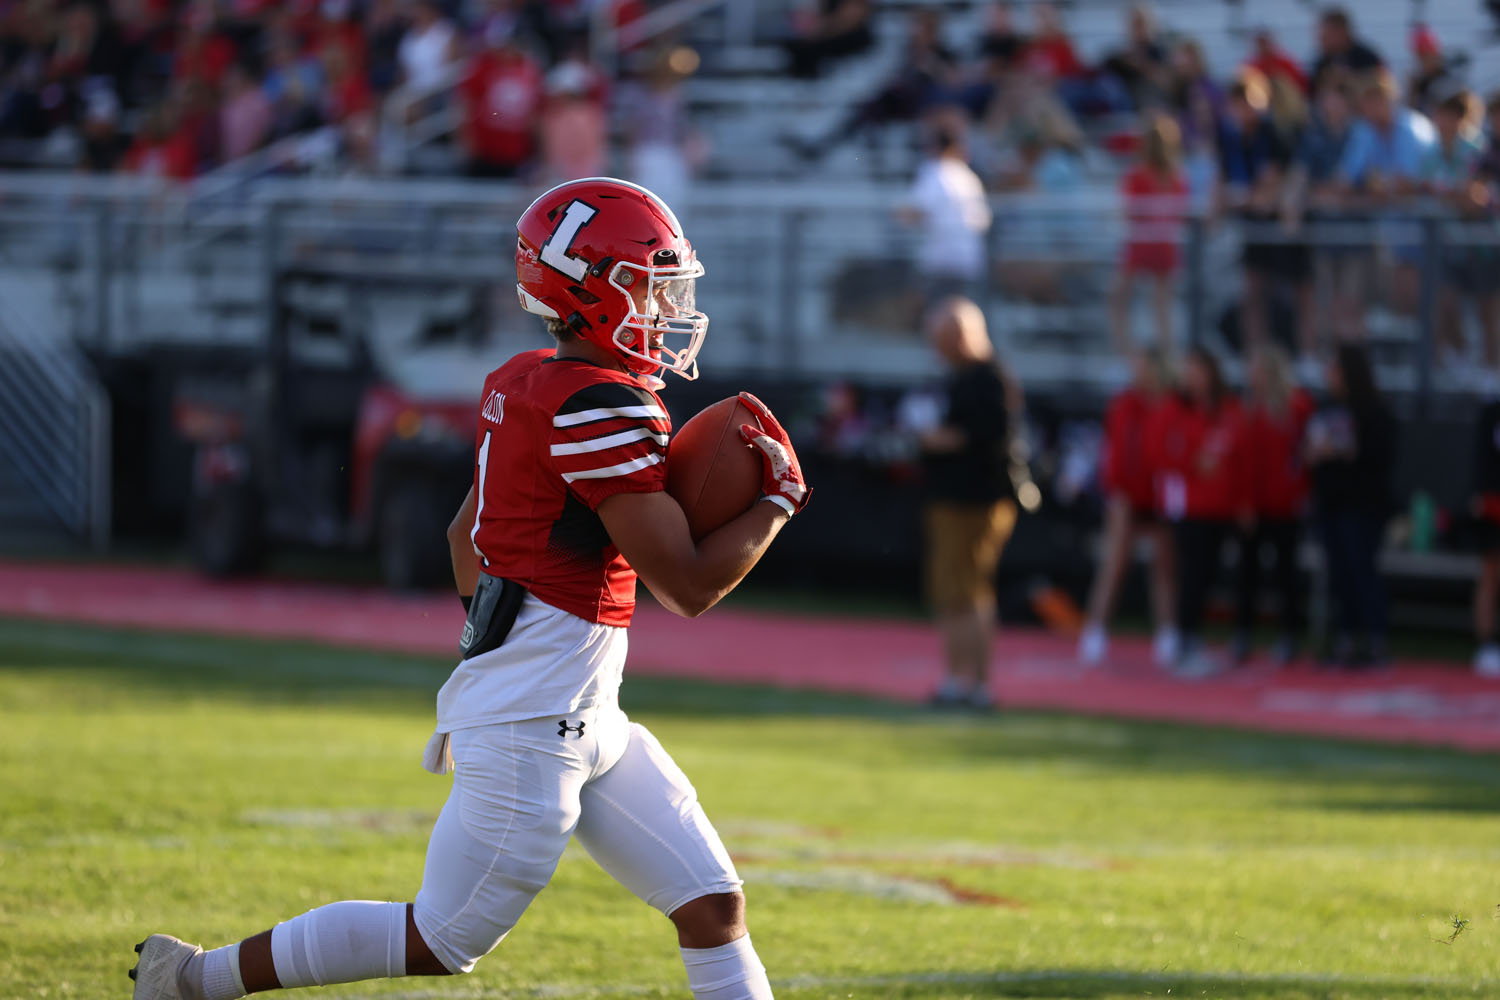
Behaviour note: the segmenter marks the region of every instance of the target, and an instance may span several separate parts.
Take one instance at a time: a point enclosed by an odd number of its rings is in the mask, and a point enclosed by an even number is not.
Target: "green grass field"
[[[627,709],[653,729],[693,778],[747,879],[753,936],[781,997],[1053,997],[1398,998],[1496,995],[1500,973],[1500,760],[1490,757],[1028,714],[978,719],[808,693],[627,680]],[[128,997],[131,945],[153,929],[218,944],[339,897],[409,899],[418,888],[426,834],[449,786],[417,766],[445,662],[315,647],[0,622],[0,997]],[[338,986],[318,995],[432,997],[687,997],[670,925],[604,876],[576,847],[514,934],[468,978]]]

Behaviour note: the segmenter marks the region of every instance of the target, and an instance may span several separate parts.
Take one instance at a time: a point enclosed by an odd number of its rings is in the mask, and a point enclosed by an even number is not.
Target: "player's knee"
[[[745,935],[745,898],[741,891],[706,895],[690,901],[672,912],[670,918],[678,930],[679,942],[685,948],[712,948],[727,944]]]
[[[479,961],[496,948],[511,928],[486,920],[452,920],[424,910],[420,894],[412,911],[412,922],[409,928],[407,954],[407,975],[433,975],[466,974],[472,972]],[[410,934],[411,929],[417,932],[414,936]]]
[[[416,922],[416,904],[408,904],[405,921],[405,968],[407,976],[439,976],[451,974],[438,958],[424,939]]]

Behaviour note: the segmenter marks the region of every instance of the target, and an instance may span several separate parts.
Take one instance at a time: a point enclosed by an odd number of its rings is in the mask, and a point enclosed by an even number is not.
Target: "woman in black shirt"
[[[1306,431],[1307,463],[1311,473],[1314,506],[1332,592],[1338,608],[1337,629],[1330,651],[1330,660],[1344,666],[1366,666],[1384,661],[1386,650],[1387,615],[1385,587],[1376,564],[1385,526],[1393,505],[1391,477],[1395,459],[1396,423],[1378,394],[1367,353],[1356,344],[1342,345],[1327,373],[1331,401],[1313,416]]]

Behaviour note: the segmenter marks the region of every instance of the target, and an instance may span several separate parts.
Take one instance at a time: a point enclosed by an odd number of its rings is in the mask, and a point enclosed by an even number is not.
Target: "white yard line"
[[[917,864],[963,868],[991,866],[1052,867],[1076,870],[1108,869],[1107,861],[1210,860],[1231,856],[1317,861],[1389,861],[1500,862],[1500,848],[1433,844],[1382,844],[1378,845],[1320,844],[1178,843],[1146,841],[1063,846],[1035,851],[1013,845],[941,840],[910,840],[870,844],[851,837],[832,844],[822,839],[810,842],[793,837],[771,841],[728,835],[724,838],[745,869],[755,870],[786,864],[791,872],[802,872],[810,866],[862,869],[864,865]],[[149,834],[99,830],[62,834],[32,840],[0,839],[0,850],[147,848],[179,851],[187,846],[239,846],[248,841],[299,844],[306,840],[288,831],[312,830],[399,837],[427,832],[436,818],[436,809],[415,808],[326,810],[313,807],[247,811],[240,816],[240,826],[208,833]],[[587,860],[587,855],[575,841],[569,844],[564,857],[572,861]]]

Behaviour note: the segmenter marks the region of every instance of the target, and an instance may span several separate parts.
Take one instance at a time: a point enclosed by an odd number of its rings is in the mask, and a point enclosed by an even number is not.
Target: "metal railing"
[[[466,76],[468,68],[463,62],[446,66],[433,83],[420,87],[410,84],[399,87],[386,98],[381,111],[380,160],[382,168],[393,173],[402,173],[409,169],[420,149],[457,131],[463,123],[455,92]]]
[[[29,330],[8,295],[0,305],[0,384],[0,450],[28,493],[70,533],[98,548],[109,541],[111,512],[110,425],[108,399],[81,352],[58,331]]]
[[[595,4],[590,34],[591,59],[607,72],[616,69],[620,53],[640,48],[657,39],[682,29],[690,23],[711,14],[724,13],[722,42],[725,48],[749,45],[752,41],[756,5],[742,1],[732,3],[727,0],[673,0],[657,7],[635,21],[616,28],[614,4],[605,3]]]
[[[496,352],[533,343],[537,325],[515,306],[513,286],[514,219],[537,192],[523,185],[449,181],[266,178],[206,203],[194,187],[176,191],[153,186],[0,175],[0,267],[26,267],[38,283],[51,282],[72,329],[91,350],[128,351],[156,342],[264,344],[272,320],[268,294],[279,271],[307,268],[366,287],[371,273],[488,288]],[[1188,206],[1158,234],[1145,233],[1112,188],[1095,184],[1068,196],[1030,194],[996,197],[985,271],[967,286],[988,310],[996,342],[1031,384],[1109,388],[1124,371],[1110,340],[1111,300],[1126,243],[1147,238],[1178,245],[1182,264],[1171,286],[1171,312],[1177,343],[1205,342],[1232,359],[1244,345],[1233,329],[1244,292],[1243,245],[1281,243],[1314,259],[1358,257],[1374,276],[1358,306],[1386,386],[1426,398],[1453,390],[1448,373],[1432,368],[1439,302],[1451,290],[1446,261],[1464,246],[1494,254],[1500,235],[1493,221],[1463,222],[1416,204],[1401,218],[1314,220],[1290,234],[1274,223],[1204,218]],[[896,381],[925,377],[936,370],[919,332],[921,311],[933,287],[916,264],[922,234],[898,217],[907,189],[880,184],[798,185],[696,185],[678,209],[708,270],[698,295],[714,321],[703,359],[710,369]],[[1124,315],[1135,340],[1149,339],[1153,318],[1143,290]],[[1414,290],[1406,302],[1383,301],[1392,275],[1409,280]],[[1285,327],[1290,307],[1282,301],[1274,316]],[[61,249],[33,250],[44,235]]]

